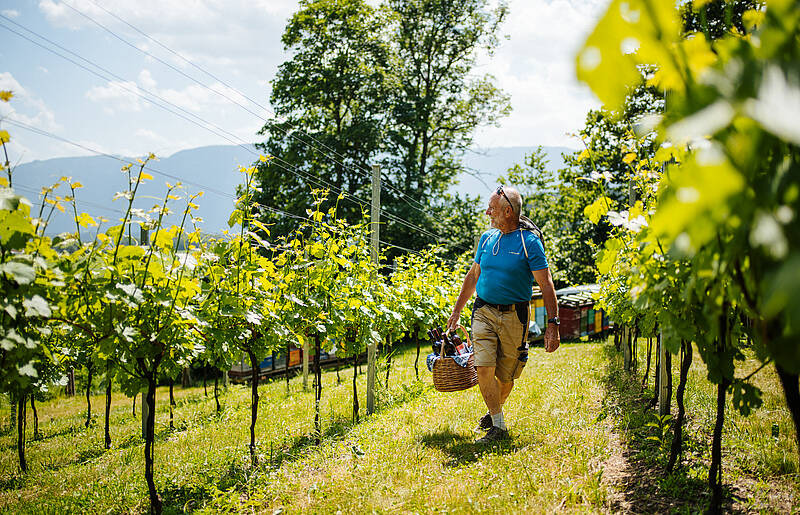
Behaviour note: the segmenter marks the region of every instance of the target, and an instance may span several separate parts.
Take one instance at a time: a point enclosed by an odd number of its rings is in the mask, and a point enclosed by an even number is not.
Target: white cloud
[[[598,102],[587,88],[576,81],[574,69],[574,57],[606,2],[598,0],[556,0],[548,1],[512,0],[509,5],[510,15],[501,32],[509,36],[492,57],[480,56],[475,73],[492,73],[497,79],[497,83],[511,98],[513,110],[510,116],[500,121],[501,128],[487,127],[478,131],[476,141],[481,147],[527,145],[561,145],[575,147],[577,143],[565,134],[582,128],[587,110],[600,106]]]
[[[139,74],[138,81],[144,89],[151,90],[155,89],[157,83],[148,69],[143,69]]]
[[[110,81],[104,86],[96,86],[87,91],[85,97],[91,101],[103,104],[104,110],[107,114],[112,114],[116,111],[120,111],[137,112],[142,110],[143,101],[140,96],[142,93],[137,84],[131,81]]]
[[[152,130],[141,128],[134,133],[137,137],[150,140],[159,140],[164,139]]]
[[[68,6],[71,6],[129,40],[138,46],[182,67],[186,64],[148,40],[118,19],[127,22],[198,64],[228,66],[237,69],[244,65],[263,65],[265,56],[278,59],[282,52],[279,40],[286,21],[297,7],[297,0],[228,0],[221,2],[210,0],[199,0],[188,2],[163,2],[159,0],[141,0],[137,2],[118,0],[108,0],[100,7],[91,0],[70,0],[69,4],[53,0],[41,0],[38,7],[52,25],[77,30],[102,30]]]
[[[54,112],[46,105],[44,101],[25,88],[8,72],[0,72],[0,90],[10,90],[15,95],[10,102],[0,102],[0,117],[10,116],[14,120],[48,131],[60,130],[61,126],[56,121]]]
[[[9,18],[18,18],[20,14],[19,11],[11,9],[1,10],[0,12],[3,15]]]
[[[37,66],[37,70],[45,74],[48,74],[49,72],[50,71],[46,68],[42,66]]]

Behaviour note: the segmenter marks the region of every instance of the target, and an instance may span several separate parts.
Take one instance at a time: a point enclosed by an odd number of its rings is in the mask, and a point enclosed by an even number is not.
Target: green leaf
[[[596,225],[604,215],[611,209],[613,201],[604,195],[601,195],[591,204],[584,208],[584,214]]]
[[[29,361],[26,365],[17,368],[20,376],[28,376],[36,379],[39,375],[33,365],[33,361]]]
[[[237,209],[232,212],[232,213],[229,218],[228,223],[229,227],[233,227],[241,222],[243,218],[243,214],[241,210]]]
[[[15,261],[11,261],[0,265],[0,273],[3,273],[19,284],[22,285],[30,284],[34,282],[36,275],[34,267],[28,264]]]
[[[670,56],[672,44],[680,41],[681,27],[674,4],[660,0],[613,0],[576,57],[577,77],[587,83],[609,110],[615,111],[621,108],[630,89],[642,81],[642,76],[637,66],[643,64],[657,65],[670,87],[681,79]]]
[[[35,231],[28,214],[21,210],[11,211],[0,210],[0,242],[8,248],[15,249],[21,249]]]
[[[50,317],[52,313],[50,306],[45,299],[38,295],[34,295],[32,298],[23,300],[23,305],[26,309],[25,314],[26,317],[36,316],[45,317]]]
[[[144,301],[143,292],[134,284],[129,284],[117,283],[116,287],[123,291],[127,296],[136,302],[140,303]]]
[[[16,319],[18,312],[16,306],[10,304],[6,304],[3,308],[5,312],[9,314],[9,315],[12,319]]]

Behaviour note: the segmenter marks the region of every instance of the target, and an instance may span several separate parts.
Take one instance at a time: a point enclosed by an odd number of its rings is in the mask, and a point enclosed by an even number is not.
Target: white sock
[[[498,427],[504,430],[507,430],[506,423],[505,425],[502,409],[499,413],[492,415],[491,414],[492,421],[494,426]]]

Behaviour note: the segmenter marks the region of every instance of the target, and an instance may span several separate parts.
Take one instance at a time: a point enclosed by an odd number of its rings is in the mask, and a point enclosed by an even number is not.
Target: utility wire
[[[106,157],[120,162],[124,164],[130,164],[129,160],[91,148],[87,146],[19,121],[10,117],[6,117],[4,121],[16,127],[69,144],[93,154]],[[203,191],[207,191],[222,197],[231,199],[235,201],[239,198],[232,194],[190,180],[186,180],[176,175],[157,169],[150,165],[145,165],[144,170],[160,175],[167,178],[200,188]],[[308,217],[301,216],[267,205],[256,202],[252,202],[254,206],[265,209],[271,212],[279,215],[302,220],[308,220]],[[381,241],[381,243],[403,250],[411,252],[422,252],[417,250],[407,248]],[[403,219],[397,218],[397,222],[405,222]],[[98,206],[104,209],[113,210],[104,206]],[[90,202],[83,201],[90,206]],[[36,191],[29,188],[28,189],[35,192]],[[393,216],[389,213],[384,213]]]
[[[131,93],[155,105],[228,141],[233,144],[242,148],[260,158],[260,154],[247,145],[223,135],[219,131],[238,139],[237,136],[214,124],[190,112],[154,93],[142,88],[141,90],[164,103],[173,107],[198,121],[193,120],[146,96],[141,94],[137,85],[136,89],[128,87],[124,78],[77,54],[57,43],[29,29],[0,13],[0,17],[36,36],[54,46],[97,68],[120,82],[119,86]],[[305,172],[278,157],[273,156],[273,159],[280,168],[286,171],[333,192],[344,196],[362,206],[368,206],[370,202],[338,189],[330,183]],[[44,45],[5,25],[0,23],[3,28],[99,77],[110,82],[109,78]],[[397,216],[381,208],[381,211],[387,218],[440,241],[447,239]],[[463,245],[456,245],[462,249],[467,250]]]
[[[278,119],[278,115],[274,111],[258,102],[217,76],[196,64],[182,55],[94,1],[90,0],[93,4],[106,13],[191,66],[244,98],[261,109],[271,114],[273,118]],[[99,27],[128,46],[154,59],[183,76],[208,90],[221,96],[267,123],[270,121],[222,92],[211,88],[204,83],[189,75],[182,70],[128,41],[77,8],[63,1],[62,3],[81,16]],[[337,156],[342,161],[337,161],[307,141],[303,141],[291,131],[287,131],[279,127],[274,127],[285,135],[316,150],[332,161],[346,168],[343,161],[347,158],[332,148],[310,135],[304,133],[305,137],[323,147],[329,152]],[[426,214],[426,207],[418,201],[408,196],[405,192],[391,185],[387,176],[386,181],[382,181],[382,185],[398,193],[409,206]],[[371,178],[371,171],[354,162],[352,166],[366,178]],[[419,208],[413,205],[409,200],[417,204]]]
[[[255,156],[260,158],[260,154],[247,145],[223,135],[203,124],[209,125],[236,138],[236,136],[192,113],[176,105],[149,91],[141,89],[150,95],[200,121],[199,122],[191,119],[184,115],[143,95],[137,90],[124,85],[125,79],[92,62],[54,42],[0,14],[1,17],[55,46],[96,67],[121,82],[120,87],[133,94],[159,107],[224,139],[237,146],[241,147]],[[305,172],[296,167],[290,168],[291,164],[279,158],[273,156],[276,165],[285,171],[293,174],[304,179],[318,187],[330,190],[343,195],[349,200],[363,206],[370,205],[368,201],[338,190],[332,185],[323,180]],[[0,26],[42,48],[109,82],[109,78],[44,45],[1,23]]]
[[[97,203],[90,201],[84,200],[80,200],[79,203],[87,205],[92,207],[98,209],[125,215],[124,211],[113,208]],[[13,186],[14,190],[20,189],[19,190],[27,191],[34,194],[41,194],[40,190],[28,186],[16,184]],[[41,206],[42,202],[33,201],[34,205]]]
[[[122,77],[75,53],[39,34],[0,14],[1,17],[33,34],[54,46],[97,68],[120,82],[119,87],[170,113],[180,117],[189,122],[218,136],[258,157],[261,155],[235,135],[195,114],[143,88],[131,88],[125,84],[126,80]],[[331,184],[306,172],[278,157],[273,156],[278,166],[286,171],[313,183],[318,187],[339,191]],[[109,77],[97,72],[54,50],[49,48],[5,25],[0,22],[0,26],[38,46],[70,62],[103,80],[110,81]],[[368,205],[370,201],[345,193],[349,200],[354,201],[363,206]],[[140,93],[139,89],[166,104],[174,107],[178,112]],[[189,119],[187,115],[195,119]]]

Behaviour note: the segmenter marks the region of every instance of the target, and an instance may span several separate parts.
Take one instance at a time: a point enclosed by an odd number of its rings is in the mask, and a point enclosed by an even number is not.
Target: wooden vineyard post
[[[659,333],[658,342],[659,368],[658,372],[659,376],[658,404],[659,406],[659,415],[663,416],[669,413],[670,409],[670,404],[667,373],[668,374],[666,354],[666,349],[663,343],[663,330]]]
[[[371,253],[373,262],[377,269],[379,254],[380,216],[380,167],[377,165],[372,165],[372,196],[370,224],[371,226]],[[376,346],[377,342],[369,340],[367,347],[367,356],[368,360],[367,369],[367,391],[366,395],[367,409],[368,414],[374,413],[374,391],[376,371]]]

